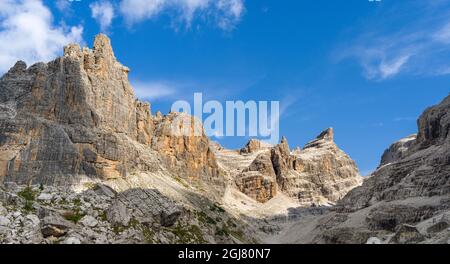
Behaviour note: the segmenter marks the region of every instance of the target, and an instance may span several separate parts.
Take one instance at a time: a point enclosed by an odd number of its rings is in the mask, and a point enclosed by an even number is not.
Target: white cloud
[[[100,24],[101,31],[103,32],[107,32],[111,24],[114,17],[114,8],[112,4],[108,1],[99,1],[91,4],[89,6],[91,10],[92,17]]]
[[[61,12],[69,12],[71,8],[70,9],[70,4],[69,0],[57,0],[55,4],[56,8]]]
[[[379,66],[379,71],[382,79],[385,79],[395,75],[399,73],[402,67],[408,62],[410,55],[404,55],[387,62],[385,61],[381,62]]]
[[[223,30],[231,30],[239,22],[244,11],[244,5],[243,0],[121,0],[120,5],[120,11],[129,25],[131,25],[149,19],[153,19],[162,14],[168,14],[173,20],[173,24],[185,24],[189,28],[195,18],[211,22]]]
[[[40,61],[47,61],[52,59],[62,52],[63,46],[72,42],[82,42],[83,26],[76,26],[68,28],[63,25],[58,26],[53,24],[53,17],[49,9],[43,4],[41,0],[23,0],[19,1],[13,0],[2,0],[0,4],[0,72],[4,72],[14,65],[17,60],[23,60],[30,64]]]
[[[170,96],[176,93],[176,88],[171,84],[165,82],[153,81],[148,82],[136,81],[131,81],[134,90],[137,97],[143,100],[152,100],[159,99]]]
[[[433,2],[429,1],[407,1],[400,2],[394,7],[370,19],[359,29],[361,33],[354,39],[338,50],[338,60],[349,58],[357,60],[362,67],[365,75],[368,79],[383,80],[395,77],[400,74],[425,75],[441,75],[450,73],[450,21],[450,1]]]

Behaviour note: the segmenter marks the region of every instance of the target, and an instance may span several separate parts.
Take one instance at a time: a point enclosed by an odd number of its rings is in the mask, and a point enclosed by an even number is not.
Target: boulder
[[[12,223],[11,222],[7,217],[0,215],[0,226],[8,226]]]
[[[52,200],[53,199],[53,195],[49,193],[40,193],[38,197],[37,198],[38,201],[43,201],[47,202]]]
[[[41,221],[41,231],[44,238],[52,236],[55,237],[60,237],[66,235],[69,230],[74,228],[74,224],[66,220],[60,216],[58,215],[52,215],[44,217]]]
[[[425,238],[417,229],[415,226],[410,225],[406,224],[402,224],[398,229],[395,234],[392,238],[390,242],[391,243],[406,244],[417,243],[421,242],[426,239]]]
[[[129,223],[131,219],[130,212],[129,213],[127,206],[121,201],[116,199],[108,209],[106,215],[107,219],[111,224],[115,225],[128,226]]]
[[[98,224],[98,222],[94,217],[87,215],[83,217],[80,221],[81,224],[87,227],[96,227]]]
[[[367,240],[366,244],[382,244],[382,242],[379,238],[375,237],[371,237]]]
[[[128,208],[132,213],[132,215],[137,221],[145,223],[152,222],[157,223],[163,226],[172,226],[178,219],[181,216],[182,212],[181,208],[172,201],[163,195],[159,191],[152,189],[144,189],[134,188],[123,192],[118,195],[117,199]]]

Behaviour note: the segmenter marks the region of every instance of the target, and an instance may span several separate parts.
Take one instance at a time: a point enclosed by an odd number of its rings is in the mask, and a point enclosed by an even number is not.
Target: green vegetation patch
[[[201,229],[196,225],[182,225],[179,223],[173,228],[168,229],[176,236],[178,240],[177,242],[182,244],[186,244],[190,243],[199,244],[206,243],[206,241],[203,236]]]
[[[68,211],[63,214],[63,217],[67,220],[72,222],[77,223],[86,215],[84,214],[79,212],[79,210],[74,210],[76,211]]]

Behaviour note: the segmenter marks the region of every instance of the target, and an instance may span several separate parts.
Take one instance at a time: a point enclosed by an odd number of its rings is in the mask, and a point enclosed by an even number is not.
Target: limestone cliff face
[[[19,62],[0,79],[0,179],[22,183],[67,184],[77,179],[79,175],[103,179],[124,177],[132,171],[154,171],[166,168],[182,176],[200,179],[218,177],[217,165],[208,148],[208,140],[204,135],[177,137],[167,133],[162,127],[177,115],[166,117],[155,117],[151,115],[149,104],[137,100],[128,80],[129,69],[119,63],[114,55],[109,38],[103,35],[98,35],[95,40],[93,49],[83,48],[74,44],[65,47],[64,56],[47,63],[38,63],[28,68],[24,62]]]
[[[408,147],[395,159],[390,160],[390,163],[382,162],[382,164],[362,186],[350,192],[339,204],[340,209],[346,211],[353,211],[367,207],[380,201],[392,201],[415,197],[419,197],[442,196],[450,194],[450,95],[441,102],[441,103],[426,110],[420,117],[418,121],[418,132],[417,139],[409,140]],[[395,143],[390,149],[396,149],[399,143]]]
[[[329,128],[321,133],[316,139],[310,142],[298,153],[292,157],[292,166],[288,173],[281,176],[282,187],[290,196],[295,196],[302,202],[308,203],[312,202],[317,204],[334,203],[343,197],[349,191],[362,183],[362,179],[356,166],[355,162],[334,143],[334,138],[333,129]]]
[[[336,202],[352,189],[360,185],[362,181],[355,163],[352,159],[336,146],[333,140],[333,129],[327,129],[314,140],[306,145],[303,150],[298,148],[291,152],[286,138],[282,138],[281,143],[271,148],[262,149],[249,166],[236,176],[236,184],[242,192],[260,202],[266,202],[275,196],[277,192],[281,192],[297,199],[303,204],[327,204]],[[258,149],[259,144],[253,140],[249,142],[241,153],[252,153],[247,149]]]
[[[319,231],[311,242],[318,243],[368,243],[375,241],[379,243],[448,243],[449,232],[447,228],[450,224],[450,171],[450,95],[437,105],[429,108],[418,119],[418,134],[407,137],[392,144],[384,153],[379,168],[360,186],[350,191],[344,198],[339,201],[333,211],[322,218],[314,228]]]
[[[155,129],[151,147],[163,155],[169,167],[178,175],[182,175],[187,178],[195,180],[202,179],[206,179],[213,180],[220,176],[217,163],[214,155],[210,148],[210,141],[204,132],[200,122],[196,123],[193,117],[183,114],[172,113],[160,119],[156,119],[154,123]],[[187,132],[182,128],[179,131],[180,125],[188,125]],[[202,135],[196,136],[194,129],[197,129]],[[197,123],[197,128],[195,127]]]

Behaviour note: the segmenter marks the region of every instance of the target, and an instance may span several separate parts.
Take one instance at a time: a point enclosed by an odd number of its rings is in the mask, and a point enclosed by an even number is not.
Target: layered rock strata
[[[77,182],[81,176],[104,180],[124,177],[135,171],[153,171],[168,169],[178,176],[198,180],[211,180],[215,182],[221,182],[217,164],[209,148],[209,140],[204,134],[197,136],[192,133],[176,134],[170,129],[174,119],[178,118],[178,114],[152,116],[149,104],[137,100],[128,80],[129,69],[119,63],[114,55],[109,39],[104,35],[98,35],[95,40],[93,49],[83,48],[75,44],[64,47],[64,56],[47,63],[38,63],[29,67],[23,62],[18,62],[0,80],[0,180],[22,183],[38,183],[62,185]]]
[[[305,145],[302,151],[298,148],[291,152],[286,138],[282,138],[281,143],[273,147],[268,147],[253,139],[239,152],[244,156],[255,156],[250,164],[235,176],[235,182],[239,190],[259,202],[266,202],[281,192],[297,199],[302,203],[309,204],[327,204],[334,203],[344,196],[351,189],[361,184],[362,180],[355,163],[351,158],[338,148],[334,142],[333,130],[330,128],[323,132],[314,140]]]

